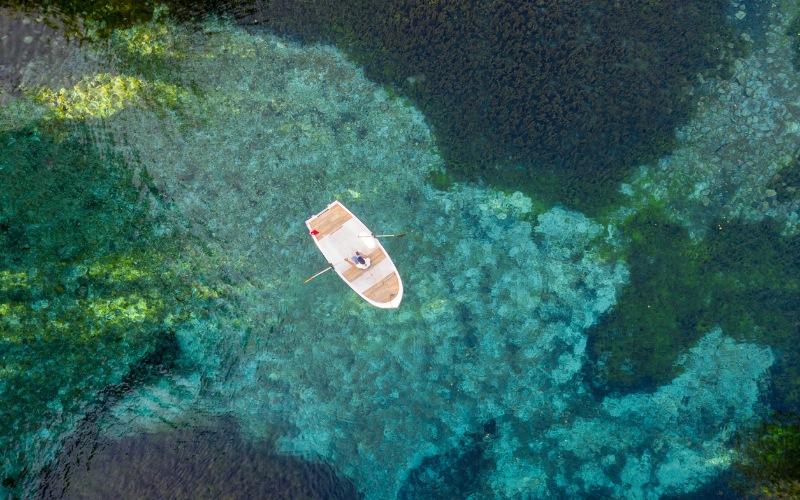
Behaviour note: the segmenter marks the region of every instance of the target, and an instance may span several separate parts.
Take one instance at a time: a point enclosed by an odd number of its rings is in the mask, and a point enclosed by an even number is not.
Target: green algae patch
[[[70,130],[64,127],[59,134],[71,134],[61,139],[35,128],[0,135],[4,153],[0,160],[0,198],[2,205],[0,216],[0,244],[5,248],[2,264],[7,271],[18,272],[14,268],[32,261],[52,263],[65,262],[90,255],[104,255],[138,234],[142,243],[148,223],[147,204],[132,185],[133,173],[119,163],[120,159],[94,145],[95,139],[87,128],[77,126]]]
[[[594,370],[608,384],[607,389],[627,391],[652,388],[666,383],[681,372],[675,361],[704,334],[717,325],[729,335],[737,339],[771,345],[783,350],[784,356],[779,365],[797,357],[794,344],[800,307],[796,300],[800,285],[796,279],[800,272],[800,238],[782,236],[780,225],[770,220],[755,224],[723,220],[717,221],[703,240],[693,240],[682,226],[672,221],[662,208],[650,206],[629,217],[619,229],[629,241],[625,257],[630,267],[630,282],[623,291],[617,305],[590,330],[591,351],[596,363]],[[796,369],[787,368],[775,374],[773,381],[774,396],[795,405],[800,403],[793,395],[792,383],[797,377]]]
[[[173,261],[180,248],[152,215],[149,180],[141,173],[139,187],[133,186],[133,173],[118,156],[95,143],[88,129],[76,124],[67,135],[56,137],[32,128],[0,134],[4,154],[0,160],[0,302],[0,353],[4,362],[0,375],[0,445],[6,452],[2,459],[3,495],[12,495],[13,485],[27,485],[37,471],[30,468],[51,456],[65,434],[105,386],[120,382],[132,366],[158,348],[160,339],[176,329],[191,311],[184,298],[192,296]]]
[[[30,90],[29,94],[36,100],[51,109],[51,115],[57,118],[81,120],[109,117],[124,110],[126,106],[148,103],[152,103],[161,108],[174,109],[181,103],[193,98],[192,92],[178,86],[159,81],[146,81],[139,78],[121,75],[113,75],[109,73],[99,73],[85,77],[71,88],[51,89],[43,87]]]
[[[33,96],[51,107],[56,117],[69,119],[104,118],[121,111],[127,102],[137,99],[142,92],[143,82],[137,78],[101,73],[84,78],[70,89],[64,89],[54,90],[43,88],[33,91]]]
[[[115,31],[111,38],[126,51],[137,56],[151,58],[180,57],[183,51],[178,47],[187,40],[176,39],[174,31],[163,25],[147,24],[129,29]]]

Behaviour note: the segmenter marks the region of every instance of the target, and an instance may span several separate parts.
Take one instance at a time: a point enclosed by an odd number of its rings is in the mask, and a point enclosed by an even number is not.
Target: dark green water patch
[[[722,70],[740,45],[724,18],[727,4],[724,0],[590,2],[567,0],[549,2],[473,1],[451,0],[445,2],[358,0],[272,0],[256,17],[274,29],[313,40],[334,41],[364,67],[371,78],[395,87],[412,98],[431,120],[451,171],[465,179],[479,178],[508,187],[539,191],[575,208],[613,202],[607,198],[632,165],[653,160],[673,147],[672,131],[690,116],[694,103],[686,92],[695,83],[697,74]]]
[[[774,191],[774,195],[779,202],[784,203],[788,203],[800,200],[800,162],[798,159],[799,150],[795,152],[794,159],[787,165],[781,169],[769,183],[768,187]]]
[[[457,447],[441,454],[425,458],[420,465],[411,471],[408,478],[398,493],[397,498],[401,500],[424,499],[447,499],[475,497],[480,498],[491,496],[491,492],[484,490],[483,473],[496,467],[494,461],[485,456],[485,451],[496,433],[496,422],[492,420],[482,425],[481,432],[471,433],[465,436]]]
[[[97,144],[107,138],[93,136],[87,128],[67,125],[55,135],[34,128],[0,134],[0,347],[3,363],[0,372],[0,447],[8,452],[2,471],[4,489],[27,483],[40,457],[29,456],[37,440],[54,440],[65,428],[59,427],[84,411],[86,403],[95,399],[102,389],[119,382],[129,370],[159,346],[166,332],[172,331],[190,311],[191,291],[170,263],[179,252],[179,243],[166,236],[156,236],[160,222],[150,214],[147,175],[141,174],[138,187],[133,184],[133,171],[113,152]],[[1,496],[12,495],[7,489]]]
[[[773,346],[779,351],[778,362],[784,371],[775,373],[772,380],[774,397],[791,405],[798,405],[796,385],[799,365],[788,363],[797,356],[796,340],[800,323],[800,304],[797,300],[800,270],[800,237],[780,236],[781,226],[769,219],[757,224],[721,220],[713,225],[704,240],[692,240],[684,228],[670,221],[661,208],[649,207],[629,218],[621,229],[630,240],[626,258],[630,269],[630,283],[623,291],[616,306],[590,330],[590,339],[595,379],[607,391],[627,391],[652,389],[666,383],[681,371],[675,360],[717,324],[725,333],[739,340]]]
[[[125,241],[134,242],[138,233],[142,238],[148,227],[147,204],[140,202],[139,193],[132,184],[133,173],[107,151],[98,151],[90,130],[78,126],[72,128],[68,126],[52,133],[34,129],[0,134],[0,168],[3,174],[0,178],[0,244],[4,249],[2,263],[4,267],[24,266],[30,261],[45,261],[53,264],[112,253]]]
[[[800,417],[795,413],[776,412],[758,426],[741,432],[737,440],[739,455],[733,469],[739,474],[732,482],[739,493],[748,498],[800,498]]]
[[[179,428],[166,432],[125,437],[117,440],[107,439],[78,443],[70,453],[61,458],[58,466],[39,490],[38,498],[160,498],[193,499],[242,498],[279,499],[357,499],[363,497],[348,480],[339,477],[334,469],[324,464],[307,462],[297,458],[277,455],[270,442],[249,442],[240,435],[237,426],[225,420],[209,422],[206,427],[197,429]]]

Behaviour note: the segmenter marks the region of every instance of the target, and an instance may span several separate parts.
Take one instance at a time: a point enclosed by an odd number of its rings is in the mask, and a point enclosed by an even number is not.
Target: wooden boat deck
[[[398,293],[400,279],[397,272],[393,272],[382,280],[363,292],[364,295],[377,302],[389,303]]]
[[[320,240],[335,233],[349,220],[354,216],[341,205],[333,205],[324,212],[314,219],[309,219],[309,224],[310,230],[314,230],[318,231],[316,238]]]

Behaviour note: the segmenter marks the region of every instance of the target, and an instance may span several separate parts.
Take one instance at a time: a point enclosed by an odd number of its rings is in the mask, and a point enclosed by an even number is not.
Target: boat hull
[[[403,285],[398,270],[380,242],[367,227],[339,201],[334,201],[319,213],[306,220],[306,225],[313,240],[334,270],[358,295],[374,306],[381,308],[397,308],[401,304],[403,293]],[[351,266],[347,261],[357,250],[370,259],[370,267],[364,270]]]

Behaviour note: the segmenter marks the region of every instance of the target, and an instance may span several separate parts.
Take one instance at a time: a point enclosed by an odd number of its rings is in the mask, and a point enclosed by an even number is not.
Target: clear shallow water
[[[763,335],[732,335],[713,324],[699,326],[695,341],[675,353],[658,383],[634,391],[598,393],[587,369],[626,360],[596,359],[588,332],[604,314],[610,314],[632,277],[629,248],[638,235],[624,220],[656,198],[696,238],[702,239],[707,220],[723,216],[777,220],[791,236],[793,200],[758,205],[776,167],[740,169],[741,179],[702,167],[704,148],[687,139],[674,155],[642,170],[623,187],[628,200],[609,215],[595,218],[515,192],[468,184],[434,187],[430,175],[446,168],[422,113],[363,77],[362,72],[330,47],[304,46],[218,20],[189,29],[163,19],[113,33],[105,44],[61,45],[43,55],[26,55],[16,74],[26,91],[4,96],[3,123],[3,412],[3,488],[21,495],[102,496],[106,470],[119,471],[118,481],[136,495],[174,486],[177,497],[277,491],[289,498],[305,487],[309,497],[352,497],[356,490],[370,498],[569,496],[653,497],[693,493],[710,484],[737,459],[732,439],[766,412],[770,368],[784,355]],[[406,282],[407,296],[399,311],[371,310],[332,275],[301,283],[326,265],[306,236],[302,220],[338,197],[375,230],[409,236],[385,242]],[[789,119],[763,131],[729,130],[740,137],[771,138],[774,156],[794,133]],[[678,135],[690,138],[730,110],[723,95]],[[741,64],[755,75],[765,66],[757,52]],[[716,181],[732,184],[731,192],[702,194]],[[791,99],[769,98],[769,109],[792,107]],[[140,476],[141,469],[164,469],[151,481]],[[792,281],[779,281],[775,293],[791,291]],[[772,97],[777,86],[756,89]],[[269,490],[289,476],[284,489]],[[730,159],[751,153],[741,147]]]

